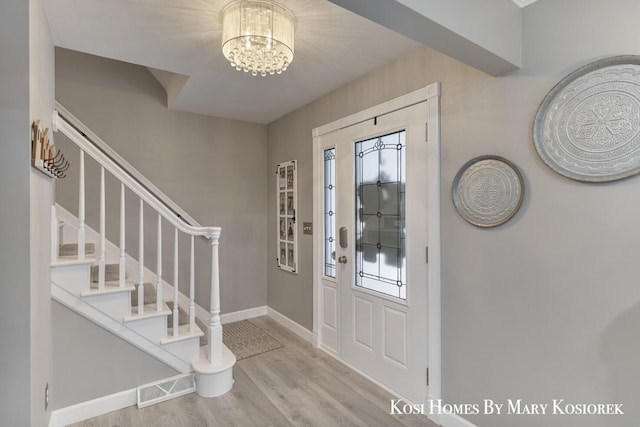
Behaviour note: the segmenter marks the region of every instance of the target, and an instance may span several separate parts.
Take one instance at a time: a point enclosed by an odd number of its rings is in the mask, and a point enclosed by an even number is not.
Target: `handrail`
[[[171,210],[183,221],[190,225],[198,227],[202,226],[168,196],[159,189],[135,168],[93,132],[58,101],[55,101],[55,108],[58,112],[58,117],[61,117],[81,134],[87,141],[95,146],[118,165],[135,180],[137,181]]]
[[[209,239],[220,233],[220,227],[214,227],[192,226],[184,221],[171,209],[154,194],[137,180],[128,173],[109,156],[93,144],[89,142],[88,138],[84,135],[55,110],[54,111],[53,117],[54,129],[62,132],[85,152],[105,168],[109,172],[134,193],[155,210],[164,218],[181,231],[188,234],[196,236],[203,236]]]

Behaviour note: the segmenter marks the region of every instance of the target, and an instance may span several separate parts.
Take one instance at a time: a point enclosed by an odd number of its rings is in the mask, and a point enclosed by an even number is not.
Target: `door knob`
[[[345,256],[341,256],[338,258],[338,262],[341,263],[346,264],[347,262],[347,257]]]

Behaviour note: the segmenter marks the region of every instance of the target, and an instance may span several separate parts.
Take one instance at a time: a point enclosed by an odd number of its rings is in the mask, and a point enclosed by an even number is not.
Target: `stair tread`
[[[58,266],[86,264],[93,264],[96,260],[93,258],[86,258],[82,260],[78,260],[76,256],[59,256],[56,260],[52,262],[52,266]]]
[[[161,311],[157,311],[157,307],[155,303],[144,304],[144,312],[142,315],[138,314],[138,307],[131,307],[130,313],[131,314],[124,319],[125,322],[139,320],[149,318],[164,316],[168,316],[170,313],[170,311],[166,304],[163,304],[163,308]]]
[[[119,281],[105,281],[105,286],[103,290],[98,290],[98,283],[91,283],[90,290],[82,292],[82,296],[93,296],[103,294],[115,293],[122,292],[132,292],[136,288],[127,284],[123,287],[119,287]]]
[[[178,331],[178,336],[176,337],[173,336],[173,328],[167,328],[167,338],[161,339],[161,344],[168,344],[185,340],[193,338],[198,338],[203,336],[204,334],[196,324],[194,332],[189,332],[189,324],[179,326]]]
[[[119,287],[119,280],[105,280],[105,287]],[[125,280],[125,287],[127,287],[131,288],[135,287],[133,283]],[[91,289],[97,289],[98,285],[98,283],[93,281],[90,285]]]

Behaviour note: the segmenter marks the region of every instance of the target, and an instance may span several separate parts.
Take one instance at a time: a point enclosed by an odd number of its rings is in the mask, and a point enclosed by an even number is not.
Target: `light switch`
[[[312,223],[310,222],[303,222],[303,234],[312,235]]]

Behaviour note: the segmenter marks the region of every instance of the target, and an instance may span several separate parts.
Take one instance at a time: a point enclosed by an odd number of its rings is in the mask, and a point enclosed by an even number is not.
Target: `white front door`
[[[425,403],[427,387],[427,273],[426,250],[428,242],[427,215],[427,153],[426,132],[427,102],[422,102],[320,136],[320,144],[323,154],[323,196],[322,205],[323,231],[322,270],[320,276],[320,345],[334,352],[347,363],[414,403]]]

